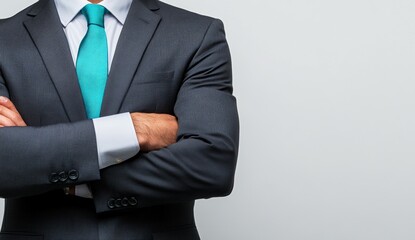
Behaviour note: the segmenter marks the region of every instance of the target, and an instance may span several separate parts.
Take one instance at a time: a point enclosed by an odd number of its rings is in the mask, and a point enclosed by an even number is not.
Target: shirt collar
[[[90,2],[86,0],[54,0],[62,25],[65,27],[75,18],[85,5],[90,4]],[[128,14],[131,5],[133,0],[103,0],[100,4],[106,8],[121,24],[124,24]]]

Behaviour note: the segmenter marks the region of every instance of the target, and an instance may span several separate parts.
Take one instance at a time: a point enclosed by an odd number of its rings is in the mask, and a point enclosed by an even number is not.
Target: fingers
[[[3,126],[26,126],[26,124],[17,110],[13,103],[8,99],[4,97],[0,97],[0,117],[1,115],[0,122],[0,127]]]
[[[18,112],[14,104],[7,98],[3,96],[0,96],[0,105],[1,105],[13,111]]]
[[[12,127],[17,126],[13,121],[8,118],[4,116],[0,115],[0,125],[3,125],[5,127]]]

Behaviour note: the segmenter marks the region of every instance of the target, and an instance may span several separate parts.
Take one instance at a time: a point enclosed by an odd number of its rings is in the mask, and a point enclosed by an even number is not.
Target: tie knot
[[[88,24],[89,25],[94,24],[92,25],[97,25],[101,27],[104,27],[104,15],[106,11],[105,7],[102,6],[97,4],[87,4],[81,11],[81,13],[86,17]]]

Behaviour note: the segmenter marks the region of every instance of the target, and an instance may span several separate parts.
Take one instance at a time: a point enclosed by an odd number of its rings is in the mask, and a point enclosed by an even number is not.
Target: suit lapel
[[[35,17],[24,22],[25,26],[37,48],[42,58],[52,80],[63,104],[68,117],[72,122],[86,119],[86,113],[83,102],[81,92],[79,86],[75,69],[68,44],[53,0],[45,0],[39,4],[44,3],[42,7],[36,7],[28,14]]]
[[[104,116],[118,113],[119,110],[125,96],[129,88],[138,66],[147,47],[161,19],[160,16],[152,12],[151,9],[157,9],[157,4],[153,1],[147,1],[146,5],[140,0],[134,0],[132,4],[128,15],[119,39],[107,82],[101,111],[101,115]]]

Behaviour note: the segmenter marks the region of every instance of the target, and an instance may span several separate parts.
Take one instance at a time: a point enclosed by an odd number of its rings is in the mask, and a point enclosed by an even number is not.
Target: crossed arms
[[[175,117],[167,114],[132,113],[131,114],[131,118],[132,118],[136,134],[142,151],[147,152],[157,150],[168,146],[176,142],[176,138],[178,126],[177,121]],[[27,125],[13,103],[7,98],[0,95],[0,127],[26,127]]]
[[[145,152],[154,151],[168,146],[176,142],[176,138],[178,127],[177,119],[173,115],[163,114],[140,113],[131,113],[130,116],[132,120],[137,140],[142,151]],[[27,125],[13,103],[7,97],[0,96],[0,128],[5,127],[26,127]],[[76,195],[75,186],[71,186],[67,188],[70,195]],[[85,193],[81,196],[90,197],[90,193]],[[100,167],[102,170],[102,166],[100,163]]]
[[[97,148],[94,127],[91,120],[37,127],[27,126],[10,101],[1,102],[0,134],[0,197],[11,198],[38,195],[48,191],[86,183],[90,184],[97,212],[111,211],[107,205],[108,198],[135,197],[138,201],[137,207],[142,207],[172,202],[183,201],[227,195],[232,190],[238,150],[239,130],[236,101],[232,94],[232,77],[230,56],[221,21],[214,20],[207,31],[206,35],[197,52],[190,63],[177,96],[174,108],[174,116],[138,113],[131,114],[141,149],[140,153],[123,163],[99,170],[97,155]],[[76,181],[54,184],[49,181],[49,173],[61,170],[68,171],[72,169],[78,170],[79,176]],[[0,96],[10,97],[7,87],[7,80],[0,74]]]

